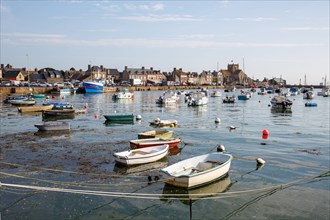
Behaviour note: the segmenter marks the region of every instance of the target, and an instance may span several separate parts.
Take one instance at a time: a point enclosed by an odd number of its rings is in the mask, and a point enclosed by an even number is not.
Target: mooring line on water
[[[6,162],[0,162],[0,164],[2,164],[17,167],[26,167],[41,170],[56,172],[68,173],[71,174],[88,175],[98,176],[115,177],[122,177],[122,175],[110,175],[106,174],[90,173],[85,173],[73,171],[63,170],[57,169],[45,168],[41,167],[37,167],[29,165],[18,164]],[[135,176],[131,175],[133,176],[127,176],[125,177],[134,178],[145,178],[148,176]]]
[[[187,198],[188,194],[166,194],[136,193],[115,192],[103,191],[80,190],[74,189],[68,189],[52,187],[45,187],[26,185],[14,184],[4,183],[0,183],[0,187],[2,186],[13,187],[38,190],[43,191],[48,191],[68,193],[80,194],[102,196],[117,197],[128,198],[151,199],[157,199],[178,200],[176,199],[185,200],[189,200],[193,198]],[[255,193],[259,192],[268,191],[279,190],[298,185],[316,181],[320,181],[323,179],[317,179],[327,177],[330,175],[330,171],[328,169],[326,172],[316,176],[310,176],[303,179],[298,180],[283,184],[251,190],[245,190],[233,192],[217,193],[209,193],[191,194],[191,196],[195,196],[197,200],[214,199],[219,199],[235,197],[240,196],[243,194]],[[198,196],[209,196],[211,197],[198,198]]]
[[[12,174],[1,172],[0,171],[0,175],[8,176],[23,179],[27,179],[40,182],[44,182],[59,185],[70,186],[74,186],[86,188],[90,187],[91,188],[96,188],[110,186],[108,185],[115,186],[134,186],[144,184],[148,184],[156,182],[161,182],[160,180],[156,181],[140,182],[122,183],[124,182],[118,183],[111,183],[111,182],[107,184],[97,184],[79,183],[67,182],[51,180],[47,180],[36,178],[21,176],[16,174]]]

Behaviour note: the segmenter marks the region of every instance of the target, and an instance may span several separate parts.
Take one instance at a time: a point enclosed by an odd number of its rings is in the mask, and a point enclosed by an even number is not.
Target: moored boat
[[[217,152],[198,156],[194,157],[178,162],[160,170],[164,175],[164,182],[167,184],[185,188],[192,188],[207,184],[212,182],[218,179],[225,177],[229,171],[231,165],[232,155]]]
[[[24,106],[35,105],[36,103],[36,101],[32,98],[28,98],[26,99],[19,100],[15,99],[16,100],[10,100],[10,103],[13,105],[20,106]]]
[[[156,130],[148,131],[141,133],[138,134],[138,139],[155,138],[171,138],[173,133],[173,131],[163,129],[160,129]]]
[[[105,115],[103,116],[107,119],[105,120],[112,121],[134,121],[134,115],[132,114],[108,114],[110,115]]]
[[[41,112],[45,110],[50,110],[54,107],[53,106],[52,104],[48,105],[38,106],[22,107],[18,107],[18,111],[22,113],[31,112]]]
[[[207,93],[204,92],[193,92],[195,93],[191,93],[190,98],[188,100],[188,106],[198,106],[207,105],[208,103],[208,98],[205,94]]]
[[[131,149],[143,148],[147,147],[151,147],[161,145],[168,144],[170,149],[175,147],[182,141],[178,138],[169,138],[165,139],[159,138],[150,138],[146,139],[142,139],[132,140],[130,141],[130,145]]]
[[[75,109],[53,109],[51,110],[47,110],[43,111],[43,116],[71,116],[75,114]]]
[[[133,99],[134,97],[134,93],[129,91],[128,89],[123,89],[121,90],[120,90],[114,94],[113,94],[112,98],[115,99]]]
[[[270,100],[272,109],[285,110],[291,109],[293,102],[284,96],[275,96]]]
[[[120,152],[114,153],[113,155],[115,159],[116,162],[125,165],[135,165],[149,163],[154,162],[163,158],[168,154],[169,146],[168,144],[164,144],[166,145],[162,145],[151,147],[139,149],[131,150]]]
[[[164,126],[175,127],[177,124],[177,120],[171,119],[166,120],[162,120],[158,118],[157,117],[154,121],[150,122],[149,122],[151,126],[166,127]]]
[[[45,98],[45,94],[32,94],[31,96],[34,98]]]
[[[235,95],[231,95],[233,96],[227,96],[224,98],[223,99],[223,103],[235,103],[236,100]]]
[[[216,90],[217,91],[213,91],[210,96],[213,97],[221,97],[222,96],[221,92]]]
[[[306,102],[305,105],[307,107],[317,107],[317,103],[313,102]]]
[[[70,130],[70,123],[61,121],[52,121],[48,122],[45,122],[33,125],[38,128],[39,131],[57,131]]]
[[[240,94],[237,96],[238,100],[249,100],[251,97],[251,93],[246,91],[242,90]]]
[[[103,93],[103,87],[104,87],[103,83],[96,82],[92,82],[92,81],[90,82],[83,82],[83,86],[85,90],[86,93]]]

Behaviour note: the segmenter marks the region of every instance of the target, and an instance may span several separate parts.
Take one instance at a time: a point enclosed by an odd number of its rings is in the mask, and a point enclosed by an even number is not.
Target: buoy
[[[216,118],[215,121],[215,123],[220,123],[221,121],[221,119],[220,118]]]
[[[264,140],[268,139],[268,135],[263,134],[262,137],[262,139],[266,139]]]
[[[84,108],[87,109],[88,107],[88,103],[85,103]]]
[[[269,135],[269,133],[267,129],[264,129],[262,132],[263,135]]]
[[[99,115],[98,114],[94,114],[94,118],[97,119],[99,118]]]
[[[55,99],[57,97],[53,96],[52,95],[52,99]]]
[[[225,147],[223,145],[219,145],[217,148],[217,152],[224,152],[225,151]]]
[[[141,120],[142,119],[141,115],[137,115],[136,118],[136,120]]]
[[[155,118],[154,121],[156,122],[160,122],[160,118]]]
[[[257,164],[265,164],[266,162],[261,158],[257,158],[257,160],[256,158]]]
[[[170,124],[171,129],[172,128],[176,126],[172,123],[173,124]]]

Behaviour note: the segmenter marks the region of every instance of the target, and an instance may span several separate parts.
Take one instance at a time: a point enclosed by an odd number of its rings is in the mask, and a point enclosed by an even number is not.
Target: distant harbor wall
[[[147,91],[168,90],[189,90],[202,88],[209,89],[220,89],[233,88],[233,86],[135,86],[129,87],[119,86],[117,87],[104,87],[104,93],[114,93],[120,90],[125,88],[131,91]],[[27,94],[32,93],[37,94],[41,93],[42,94],[50,94],[53,87],[0,87],[0,94],[9,94],[13,93],[14,94]],[[322,88],[322,86],[318,85],[308,85],[310,86],[305,86],[306,87]],[[292,87],[296,87],[298,86],[297,85],[290,86],[292,85],[288,85],[285,87],[289,88]],[[238,86],[234,86],[238,89],[243,89],[243,87]],[[297,87],[304,87],[304,86],[299,86]]]

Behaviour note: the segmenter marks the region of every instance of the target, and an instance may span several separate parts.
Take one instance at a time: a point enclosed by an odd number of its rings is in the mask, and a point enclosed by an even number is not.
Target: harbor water
[[[330,150],[329,97],[316,96],[312,101],[317,103],[317,107],[305,107],[306,100],[301,95],[289,97],[293,102],[292,112],[273,112],[269,106],[273,94],[261,95],[253,94],[250,100],[238,100],[234,103],[222,103],[222,98],[232,94],[221,91],[222,97],[209,97],[208,105],[196,107],[188,107],[184,100],[184,95],[180,95],[179,103],[167,106],[156,105],[155,101],[164,91],[148,91],[134,92],[134,100],[113,100],[111,93],[99,94],[78,94],[52,97],[53,99],[71,103],[77,108],[81,108],[87,104],[88,108],[86,114],[77,115],[69,119],[60,119],[71,123],[71,132],[43,133],[37,132],[34,124],[42,122],[42,115],[38,113],[20,114],[16,107],[3,103],[3,94],[0,106],[1,125],[0,142],[0,219],[192,219],[329,219],[330,195]],[[188,190],[172,187],[164,184],[160,169],[187,158],[216,151],[218,145],[223,145],[228,153],[234,156],[228,176],[205,186]],[[178,126],[166,128],[174,131],[174,137],[179,137],[182,141],[178,149],[173,149],[167,157],[154,163],[131,167],[116,166],[112,153],[129,149],[129,141],[137,138],[138,133],[156,129],[148,124],[156,118],[178,120]],[[140,115],[142,119],[131,124],[106,124],[103,115],[114,113],[132,113],[136,116]],[[256,158],[262,158],[266,163],[261,166],[257,165]],[[263,137],[263,130],[268,130],[269,136]],[[220,119],[221,123],[215,123],[215,119]],[[38,100],[37,105],[41,104],[43,100]],[[237,129],[228,129],[231,125]]]

